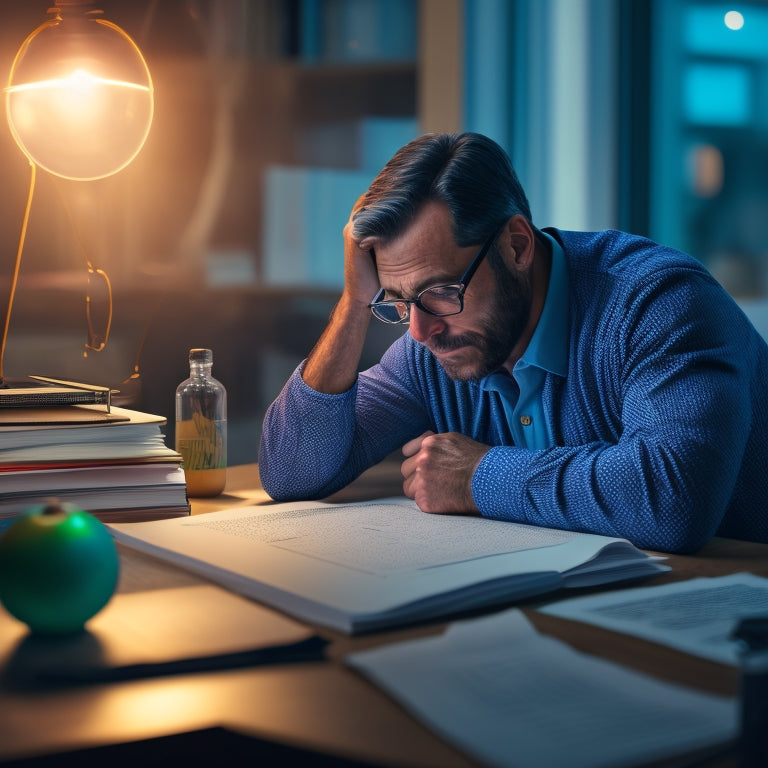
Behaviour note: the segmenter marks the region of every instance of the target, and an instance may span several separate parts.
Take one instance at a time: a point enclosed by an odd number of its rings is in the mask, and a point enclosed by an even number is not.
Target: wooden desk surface
[[[165,677],[53,690],[17,691],[0,690],[0,761],[88,747],[112,744],[217,726],[335,756],[382,765],[458,768],[474,765],[469,759],[426,729],[368,681],[342,665],[341,659],[351,651],[402,639],[440,632],[446,624],[434,623],[423,626],[353,638],[319,627],[316,631],[331,641],[327,661]],[[539,631],[565,640],[574,648],[622,663],[633,669],[712,692],[737,695],[739,687],[738,671],[633,637],[535,612],[545,598],[517,603]],[[656,577],[653,583],[747,571],[768,577],[768,546],[721,539],[712,541],[696,556],[669,556],[672,572]],[[120,593],[202,584],[202,578],[138,552],[120,546],[121,566]],[[216,499],[193,500],[192,514],[269,501],[260,487],[256,464],[230,468],[225,493]],[[387,461],[332,498],[338,502],[401,494],[398,463]],[[737,765],[733,753],[704,759],[696,765],[718,768]],[[11,619],[0,617],[0,671],[12,653],[1,630]],[[680,765],[673,761],[659,765]]]

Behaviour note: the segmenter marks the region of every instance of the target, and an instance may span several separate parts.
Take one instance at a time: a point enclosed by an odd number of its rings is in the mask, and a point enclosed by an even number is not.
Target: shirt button
[[[520,418],[520,422],[522,426],[526,427],[531,425],[532,423],[532,419],[530,415],[521,415]]]

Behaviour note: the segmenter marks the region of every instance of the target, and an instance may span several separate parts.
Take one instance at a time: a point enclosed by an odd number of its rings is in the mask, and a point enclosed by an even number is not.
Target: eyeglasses
[[[88,266],[88,284],[86,298],[87,338],[83,355],[87,357],[88,350],[99,352],[105,348],[109,337],[112,319],[112,290],[109,278],[104,270],[93,267],[89,261]]]
[[[480,249],[458,282],[453,284],[433,286],[420,291],[414,299],[384,299],[385,289],[380,289],[369,306],[374,316],[385,323],[392,324],[406,323],[410,322],[411,306],[416,305],[421,311],[433,316],[440,317],[455,315],[461,313],[464,307],[464,295],[471,279],[498,236],[502,227],[498,227]]]
[[[89,252],[80,229],[70,208],[68,197],[58,181],[56,187],[76,241],[84,257],[87,268],[86,308],[87,336],[84,346],[83,357],[88,358],[88,351],[99,352],[105,350],[110,334],[113,312],[113,301],[111,283],[107,273],[102,269],[93,266]]]

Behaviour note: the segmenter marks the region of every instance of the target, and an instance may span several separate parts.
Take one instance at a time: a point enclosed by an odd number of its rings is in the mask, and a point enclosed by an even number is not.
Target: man
[[[642,548],[682,552],[696,550],[714,535],[768,541],[768,347],[728,295],[695,259],[638,237],[615,231],[584,233],[535,228],[523,190],[503,149],[480,134],[422,136],[398,151],[355,205],[344,233],[344,291],[317,346],[293,374],[265,417],[259,460],[263,486],[274,499],[321,498],[338,490],[397,448],[403,447],[403,490],[426,513],[460,513],[627,538]],[[408,329],[370,370],[357,373],[368,325],[373,315],[384,321],[409,323]]]

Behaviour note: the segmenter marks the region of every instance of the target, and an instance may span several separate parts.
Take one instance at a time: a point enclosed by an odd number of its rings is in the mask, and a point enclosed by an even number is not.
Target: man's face
[[[465,297],[465,308],[461,314],[472,313],[474,328],[451,328],[452,323],[447,322],[444,330],[430,336],[423,342],[438,359],[450,378],[457,380],[478,380],[498,369],[510,358],[527,325],[531,306],[530,283],[524,276],[518,277],[510,271],[501,263],[494,269],[489,263],[486,268],[496,278],[487,295],[470,294],[472,282]],[[460,316],[446,317],[446,321],[457,320]],[[413,334],[413,318],[410,329]]]
[[[531,306],[531,288],[527,273],[512,273],[500,259],[497,267],[493,268],[486,257],[472,278],[464,297],[464,309],[460,314],[444,317],[434,317],[411,305],[410,334],[434,354],[448,375],[455,380],[477,380],[502,366],[512,355],[528,324]],[[425,288],[457,282],[477,252],[477,246],[462,248],[455,245],[451,232],[451,215],[443,205],[429,203],[418,215],[409,229],[394,241],[376,248],[376,260],[379,278],[388,298],[412,298]]]

